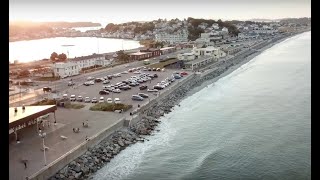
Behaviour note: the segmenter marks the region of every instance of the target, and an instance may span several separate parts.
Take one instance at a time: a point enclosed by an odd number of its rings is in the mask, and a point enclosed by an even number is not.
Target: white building
[[[195,54],[191,52],[192,53],[181,53],[177,55],[177,59],[185,61],[190,61],[196,59],[196,58]]]
[[[76,63],[72,62],[68,62],[64,63],[65,62],[60,62],[52,65],[53,71],[55,76],[57,77],[64,78],[72,76],[78,75],[80,71],[79,67]]]
[[[213,62],[214,62],[214,58],[210,56],[204,56],[200,57],[194,60],[184,63],[185,67],[185,68],[193,70],[195,70]]]
[[[160,41],[160,42],[164,41],[169,43],[171,44],[184,42],[188,42],[188,35],[187,31],[183,31],[183,32],[175,34],[161,33],[159,33],[155,35],[156,41]]]
[[[211,32],[209,33],[201,33],[201,37],[195,40],[197,41],[194,42],[199,43],[203,45],[213,46],[214,45],[216,41],[220,41],[222,38],[222,36],[217,33]]]
[[[63,78],[80,74],[80,71],[84,68],[88,68],[96,66],[94,65],[99,65],[104,67],[108,65],[112,62],[113,59],[106,60],[105,56],[100,54],[94,54],[87,56],[77,57],[68,61],[64,63],[56,63],[52,65],[53,73],[54,71],[55,76],[59,76],[62,78]]]
[[[100,54],[91,54],[93,55],[79,57],[75,57],[75,58],[68,61],[76,63],[79,67],[80,71],[83,67],[84,68],[92,67],[96,65],[100,65],[105,66],[109,64],[111,62],[107,62],[108,60],[105,61],[105,56]]]
[[[212,26],[214,29],[219,29],[219,25],[217,23],[213,23]]]
[[[221,49],[221,48],[214,47],[212,46],[208,46],[210,47],[202,48],[193,48],[193,53],[197,56],[210,56],[214,58],[218,58],[225,57],[226,55],[226,53],[222,50]]]

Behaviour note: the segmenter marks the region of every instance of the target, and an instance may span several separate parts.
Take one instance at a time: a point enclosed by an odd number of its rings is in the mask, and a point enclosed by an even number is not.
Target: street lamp
[[[40,131],[39,135],[42,139],[42,144],[44,155],[44,161],[45,167],[47,165],[46,160],[46,156],[45,151],[46,151],[44,139],[45,139],[46,133],[44,132],[41,133]]]

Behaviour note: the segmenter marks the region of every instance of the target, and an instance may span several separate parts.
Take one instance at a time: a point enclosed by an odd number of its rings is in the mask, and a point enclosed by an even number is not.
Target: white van
[[[114,103],[116,104],[120,104],[121,102],[119,98],[114,98]]]
[[[63,99],[68,99],[68,94],[63,94]]]
[[[103,103],[104,101],[104,97],[100,97],[99,102],[99,103]]]

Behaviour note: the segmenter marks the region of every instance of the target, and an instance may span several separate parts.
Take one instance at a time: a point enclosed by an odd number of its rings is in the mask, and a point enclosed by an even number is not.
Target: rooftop
[[[69,60],[71,61],[77,61],[86,60],[94,58],[104,57],[104,55],[100,54],[92,54],[92,55],[77,57],[76,57],[72,59]]]
[[[159,49],[161,50],[166,50],[176,48],[174,47],[165,47],[163,48]]]
[[[10,129],[26,122],[36,119],[36,118],[54,111],[57,109],[56,105],[45,105],[41,106],[25,106],[25,110],[22,110],[22,107],[17,107],[17,113],[14,112],[14,107],[9,108],[9,129]]]
[[[129,55],[142,55],[149,54],[149,52],[137,52],[128,54]]]
[[[212,57],[210,56],[203,56],[199,58],[192,61],[187,62],[184,64],[194,64],[200,62],[201,62],[208,59],[212,59]]]

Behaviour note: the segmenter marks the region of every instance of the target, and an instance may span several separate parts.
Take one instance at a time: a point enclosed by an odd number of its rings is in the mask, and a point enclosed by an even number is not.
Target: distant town
[[[125,63],[144,60],[166,54],[169,52],[182,49],[190,48],[209,48],[214,58],[218,59],[228,55],[232,55],[242,50],[260,42],[284,34],[288,34],[308,29],[311,29],[311,18],[286,19],[275,22],[232,21],[210,20],[189,18],[184,20],[174,19],[170,20],[160,19],[149,22],[131,22],[119,24],[110,23],[104,28],[82,32],[72,29],[72,27],[85,26],[95,26],[101,24],[89,23],[67,23],[63,22],[59,23],[39,24],[43,30],[29,32],[29,36],[27,36],[26,31],[15,30],[16,33],[15,35],[10,34],[10,39],[61,37],[96,37],[130,39],[139,40],[144,47],[136,49],[100,54],[94,54],[71,59],[67,59],[66,54],[58,54],[54,52],[42,61],[38,61],[31,63],[20,63],[16,61],[9,66],[11,79],[22,78],[54,76],[57,78],[62,78],[76,75],[91,71],[99,67],[109,67]],[[189,53],[172,56],[174,58],[190,60],[190,58],[195,59],[203,54],[197,54]],[[197,52],[195,49],[191,52]],[[32,28],[38,27],[33,25]],[[14,29],[10,29],[11,33]],[[25,32],[19,34],[18,32]]]
[[[11,23],[9,26],[9,38],[10,42],[15,41],[47,38],[58,37],[94,37],[115,38],[139,40],[150,40],[165,41],[171,43],[193,41],[200,37],[200,33],[211,33],[215,39],[226,39],[226,36],[236,36],[241,32],[240,36],[256,34],[265,31],[269,33],[275,31],[291,31],[300,26],[307,26],[311,24],[311,18],[300,18],[284,19],[276,21],[267,22],[245,21],[227,21],[187,18],[182,20],[178,19],[165,20],[167,19],[160,19],[148,22],[132,22],[117,24],[109,23],[105,28],[101,28],[97,30],[90,30],[83,32],[73,29],[77,27],[98,27],[102,25],[100,23],[84,22],[78,22],[72,23],[68,22],[32,23],[27,22],[23,23]]]

